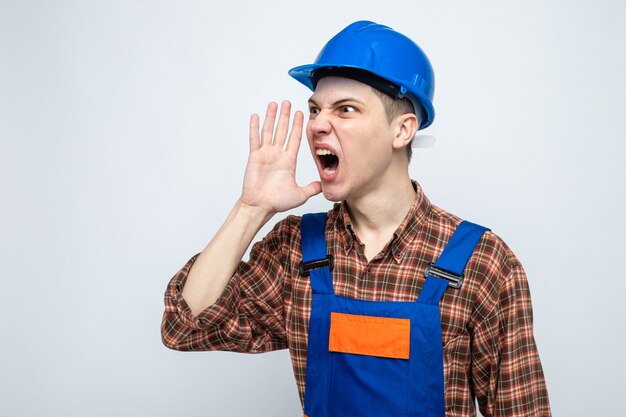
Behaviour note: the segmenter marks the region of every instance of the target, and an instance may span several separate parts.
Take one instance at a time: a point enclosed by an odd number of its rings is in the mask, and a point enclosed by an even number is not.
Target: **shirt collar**
[[[431,208],[431,203],[425,195],[421,187],[416,181],[412,180],[412,184],[416,192],[416,196],[406,216],[394,233],[391,244],[391,252],[395,261],[398,263],[402,260],[408,246],[416,236],[420,226]],[[354,244],[357,239],[350,219],[345,200],[340,203],[336,203],[334,209],[337,213],[337,228],[340,232],[340,237],[339,241],[347,255],[354,248]]]

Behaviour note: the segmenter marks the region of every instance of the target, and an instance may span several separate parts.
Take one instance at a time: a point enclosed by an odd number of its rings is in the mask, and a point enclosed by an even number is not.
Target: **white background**
[[[188,258],[204,247],[237,200],[247,156],[247,123],[251,112],[263,112],[268,101],[288,98],[302,111],[310,93],[285,73],[293,66],[311,62],[326,41],[351,21],[367,19],[386,24],[416,40],[429,55],[436,72],[436,121],[427,131],[439,139],[434,149],[417,150],[409,172],[420,182],[432,202],[469,220],[488,225],[512,247],[526,268],[533,297],[536,335],[555,416],[614,416],[623,414],[626,328],[624,252],[626,87],[626,4],[622,1],[331,1],[219,2],[199,1],[4,1],[0,2],[0,202],[0,415],[7,416],[298,416],[301,412],[287,351],[261,355],[173,352],[161,345],[159,329],[166,283]],[[298,175],[303,184],[317,178],[308,149],[301,148]],[[294,213],[326,210],[331,204],[318,195]]]

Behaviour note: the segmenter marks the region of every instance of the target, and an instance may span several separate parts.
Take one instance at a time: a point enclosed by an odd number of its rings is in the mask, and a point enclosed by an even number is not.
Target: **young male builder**
[[[166,347],[179,350],[223,350],[254,353],[289,348],[304,413],[310,417],[345,416],[475,416],[474,398],[484,416],[550,416],[548,397],[532,331],[531,301],[525,273],[515,255],[495,234],[432,205],[408,172],[412,139],[417,131],[432,124],[434,80],[431,65],[421,49],[404,35],[372,22],[356,22],[344,29],[326,44],[313,64],[293,68],[289,74],[313,90],[305,133],[321,179],[301,188],[294,180],[297,153],[303,128],[303,114],[297,111],[289,130],[290,102],[269,103],[261,130],[257,114],[250,119],[250,152],[241,196],[219,232],[201,253],[193,257],[172,279],[166,291],[162,335]],[[265,239],[253,245],[248,263],[241,260],[258,230],[276,214],[299,206],[321,191],[329,201],[337,202],[329,213],[288,217],[278,222]]]

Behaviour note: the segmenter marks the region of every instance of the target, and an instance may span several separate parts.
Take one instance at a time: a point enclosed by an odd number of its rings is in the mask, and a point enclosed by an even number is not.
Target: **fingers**
[[[302,187],[308,201],[309,198],[322,192],[322,186],[320,181],[314,181],[304,187]]]
[[[300,110],[295,112],[292,126],[288,141],[286,150],[297,154],[302,136],[304,115]]]
[[[274,131],[274,127],[278,110],[278,104],[274,102],[270,102],[267,107],[265,117],[261,131],[259,136],[259,116],[256,114],[251,115],[250,122],[250,147],[251,151],[263,146],[275,145],[282,148],[287,142],[287,146],[286,150],[293,151],[297,153],[302,135],[304,115],[301,111],[297,111],[294,116],[291,132],[289,132],[289,125],[291,108],[291,104],[288,100],[284,100],[281,104],[280,114]],[[286,140],[289,134],[289,141]]]
[[[250,120],[249,128],[250,130],[249,134],[250,146],[250,152],[251,152],[261,147],[259,131],[259,117],[256,113],[251,115]]]
[[[270,102],[267,107],[265,118],[262,129],[261,138],[261,145],[271,145],[274,128],[274,124],[276,116],[278,105],[274,102]]]
[[[286,139],[289,126],[290,113],[291,109],[291,104],[288,100],[284,100],[281,105],[281,109],[280,114],[274,135],[273,144],[280,147],[284,145]]]

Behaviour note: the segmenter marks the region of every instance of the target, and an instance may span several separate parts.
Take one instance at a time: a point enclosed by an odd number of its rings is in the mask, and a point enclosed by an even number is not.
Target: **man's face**
[[[306,130],[309,146],[317,166],[321,181],[324,195],[328,200],[337,201],[359,198],[381,186],[389,177],[391,157],[394,150],[392,146],[393,134],[392,127],[387,119],[382,102],[368,85],[349,79],[338,77],[325,77],[318,82],[315,92],[309,100],[310,115]]]

